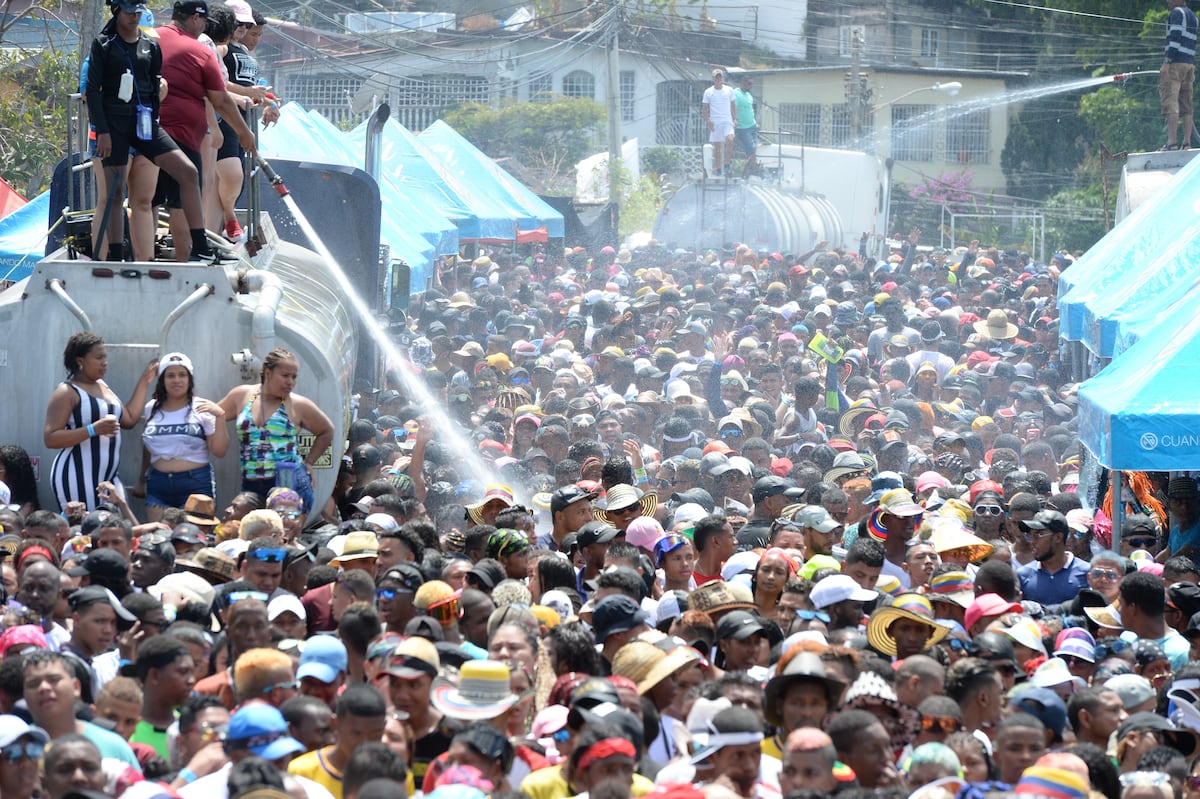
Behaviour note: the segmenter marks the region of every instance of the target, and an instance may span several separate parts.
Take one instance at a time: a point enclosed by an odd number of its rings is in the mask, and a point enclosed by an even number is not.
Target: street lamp
[[[917,88],[909,91],[887,102],[879,104],[871,109],[874,112],[895,104],[900,101],[920,92],[929,91],[947,94],[951,96],[956,96],[962,90],[962,82],[954,81],[943,83],[937,82],[930,86]]]

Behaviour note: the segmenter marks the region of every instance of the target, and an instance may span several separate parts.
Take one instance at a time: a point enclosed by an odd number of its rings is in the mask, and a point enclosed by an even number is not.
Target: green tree
[[[477,103],[463,104],[445,112],[442,119],[492,158],[512,158],[525,167],[544,193],[574,193],[573,168],[576,163],[596,151],[601,128],[605,120],[605,110],[598,102],[585,98],[571,98],[555,95],[547,102],[519,103],[496,109]]]
[[[38,52],[12,50],[0,51],[0,73],[20,89],[0,96],[0,176],[28,197],[32,197],[48,188],[56,164],[65,156],[67,115],[71,102],[69,95],[78,89],[76,54],[72,51],[48,49]]]

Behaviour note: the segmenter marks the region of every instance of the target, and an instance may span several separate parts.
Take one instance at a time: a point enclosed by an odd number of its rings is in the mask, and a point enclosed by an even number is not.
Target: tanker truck
[[[886,232],[890,178],[884,164],[874,155],[854,151],[786,145],[762,145],[756,156],[764,174],[747,179],[699,179],[683,185],[666,201],[654,224],[653,237],[667,244],[717,250],[733,242],[746,243],[757,250],[803,253],[822,241],[856,250],[865,231],[874,252],[878,252]],[[711,163],[711,145],[704,145],[704,163]]]

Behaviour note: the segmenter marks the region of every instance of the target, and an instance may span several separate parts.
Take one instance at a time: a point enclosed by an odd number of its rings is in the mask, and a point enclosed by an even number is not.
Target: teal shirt
[[[102,758],[110,758],[122,761],[141,773],[141,768],[132,750],[126,741],[117,734],[92,723],[85,722],[82,734],[96,746]]]
[[[756,126],[756,121],[754,111],[754,99],[752,94],[739,88],[734,90],[734,98],[736,109],[736,128],[749,128]]]

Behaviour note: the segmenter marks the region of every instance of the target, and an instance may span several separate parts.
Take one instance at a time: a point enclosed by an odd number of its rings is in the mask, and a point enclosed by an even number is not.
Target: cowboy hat
[[[789,659],[786,653],[777,666],[777,674],[767,684],[765,690],[764,715],[768,722],[778,727],[783,723],[779,711],[788,687],[795,683],[805,681],[818,683],[824,687],[831,707],[835,706],[846,686],[844,682],[829,676],[819,655],[809,651],[801,651],[797,649]]]
[[[895,621],[906,619],[928,626],[932,632],[926,642],[927,647],[935,645],[946,637],[950,630],[936,623],[930,602],[925,596],[914,593],[903,593],[895,597],[891,604],[878,607],[870,617],[867,627],[867,639],[871,647],[884,654],[894,657],[897,653],[896,641],[889,632],[889,628]]]

